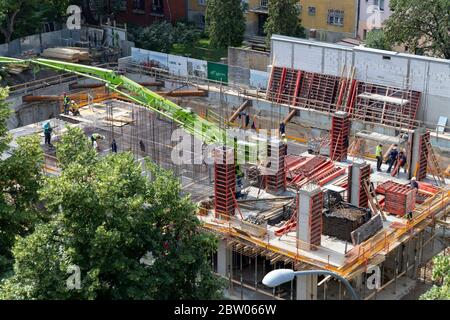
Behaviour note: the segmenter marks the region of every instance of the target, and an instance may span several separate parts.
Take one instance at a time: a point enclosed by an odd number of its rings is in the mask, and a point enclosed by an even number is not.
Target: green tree
[[[200,230],[199,222],[194,213],[196,208],[187,197],[180,196],[181,186],[171,173],[149,163],[142,165],[135,161],[131,153],[119,153],[100,158],[88,165],[81,155],[76,162],[67,163],[60,176],[48,179],[41,191],[41,197],[49,214],[54,217],[50,223],[40,225],[32,235],[19,239],[14,247],[14,275],[4,281],[0,288],[0,298],[13,299],[208,299],[221,297],[222,282],[212,273],[208,257],[217,247],[216,239]],[[67,268],[73,265],[79,266],[81,273],[81,289],[69,290],[66,285]],[[67,148],[71,140],[64,137],[59,146]],[[86,158],[90,157],[89,152],[82,151]]]
[[[374,29],[370,31],[367,34],[366,40],[364,42],[365,46],[371,48],[379,49],[384,50],[392,50],[392,48],[388,41],[387,40],[384,31],[380,29]]]
[[[245,19],[242,4],[240,0],[208,0],[207,3],[205,15],[206,25],[206,29],[213,47],[218,48],[225,48],[231,46],[240,46],[242,43],[245,30]]]
[[[450,59],[450,0],[430,0],[426,1],[420,0],[390,0],[390,7],[393,12],[391,16],[385,21],[385,32],[388,40],[393,44],[406,45],[413,50],[420,49],[425,53]]]
[[[435,285],[428,291],[419,298],[422,300],[450,300],[450,256],[446,255],[447,256],[437,256],[433,259],[434,264],[432,277],[434,281],[437,281],[442,284],[440,286]]]
[[[4,38],[5,42],[10,42],[12,39],[36,33],[42,31],[43,23],[46,22],[63,22],[67,7],[69,6],[70,2],[69,0],[0,0],[0,31]]]
[[[24,236],[32,232],[36,223],[40,222],[43,217],[36,206],[38,203],[38,191],[41,185],[42,177],[43,155],[40,145],[40,138],[37,136],[30,136],[17,139],[17,148],[11,149],[7,144],[12,140],[7,131],[6,122],[10,114],[10,110],[4,100],[8,94],[8,90],[4,88],[0,88],[0,153],[7,158],[0,160],[0,187],[1,191],[0,200],[0,279],[12,268],[12,256],[11,249],[14,243],[16,236]]]
[[[136,41],[139,47],[144,49],[157,51],[164,52],[168,53],[172,47],[176,40],[174,28],[170,22],[164,21],[158,21],[145,28],[140,28],[136,29],[137,32],[135,33]]]
[[[305,37],[305,31],[299,18],[300,11],[297,0],[270,0],[268,8],[268,18],[264,26],[264,31],[266,34],[266,41],[269,46],[272,34],[277,34],[295,37]]]

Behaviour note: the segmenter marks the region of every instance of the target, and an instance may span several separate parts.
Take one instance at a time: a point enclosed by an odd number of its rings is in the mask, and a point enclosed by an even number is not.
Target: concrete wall
[[[270,53],[253,50],[242,48],[228,47],[228,65],[234,66],[256,70],[263,71],[267,72],[267,67],[270,63]]]
[[[354,65],[356,69],[356,80],[377,84],[410,89],[422,92],[422,97],[417,119],[424,121],[432,128],[436,126],[439,116],[447,116],[450,120],[450,110],[448,106],[450,102],[450,60],[440,59],[361,47],[349,47],[277,35],[272,37],[272,49],[270,61],[276,66],[286,67],[331,75],[340,76],[343,67]]]

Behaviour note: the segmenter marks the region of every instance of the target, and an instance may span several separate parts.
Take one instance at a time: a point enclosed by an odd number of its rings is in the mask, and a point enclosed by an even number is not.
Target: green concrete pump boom
[[[47,68],[76,74],[106,83],[107,87],[116,92],[121,94],[129,99],[154,111],[172,120],[178,124],[187,132],[193,135],[207,144],[214,144],[231,146],[235,147],[236,143],[245,145],[246,154],[250,148],[256,150],[257,144],[249,142],[239,141],[235,141],[234,137],[227,134],[226,130],[203,118],[191,111],[183,108],[146,88],[132,80],[111,70],[90,66],[47,59],[35,58],[37,59],[19,59],[7,57],[0,57],[0,63],[7,64],[32,64]],[[123,89],[131,93],[124,92]]]

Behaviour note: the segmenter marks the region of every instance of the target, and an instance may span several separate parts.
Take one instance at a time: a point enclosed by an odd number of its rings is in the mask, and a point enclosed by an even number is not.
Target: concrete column
[[[364,188],[363,187],[361,180],[361,169],[367,165],[365,161],[355,161],[352,166],[351,174],[350,191],[351,204],[360,207],[359,199],[360,197],[360,188]]]
[[[232,272],[232,250],[227,245],[227,240],[221,239],[220,238],[219,242],[217,254],[217,272],[221,275],[226,277],[230,277],[228,271]]]
[[[416,170],[418,166],[420,159],[420,148],[421,136],[426,133],[426,129],[424,128],[419,128],[414,130],[412,139],[411,144],[411,157],[409,174],[409,178],[410,178],[416,174]]]
[[[297,232],[297,239],[301,241],[298,247],[304,250],[311,250],[309,245],[311,242],[311,230],[310,226],[312,197],[316,194],[322,192],[320,186],[313,184],[308,184],[299,189],[299,207],[298,211]]]
[[[303,276],[297,276],[296,279],[297,292],[296,297],[297,300],[317,300],[317,275],[307,275]]]

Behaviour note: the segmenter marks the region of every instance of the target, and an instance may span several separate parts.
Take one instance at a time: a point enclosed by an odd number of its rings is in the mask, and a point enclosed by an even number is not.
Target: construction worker
[[[283,122],[281,122],[279,126],[279,131],[280,135],[286,134],[285,133],[285,123]]]
[[[236,177],[236,199],[238,199],[242,197],[242,193],[243,181],[244,174],[238,169],[236,170],[240,172],[237,172]]]
[[[389,157],[389,166],[387,172],[388,173],[390,173],[393,166],[395,167],[396,161],[397,163],[398,155],[397,147],[395,144],[390,152]]]
[[[71,100],[70,108],[70,112],[72,112],[73,116],[78,116],[80,115],[79,108],[79,107],[74,100]]]
[[[413,188],[418,189],[419,187],[417,180],[416,182],[416,177],[412,177],[410,181],[410,186]]]
[[[101,140],[105,139],[105,137],[97,133],[93,133],[91,136],[91,142],[94,149],[99,150],[98,141]]]
[[[117,146],[116,141],[117,140],[113,139],[111,145],[111,150],[113,153],[117,153]]]
[[[402,169],[403,167],[405,174],[406,172],[406,166],[407,160],[406,156],[403,151],[401,151],[398,156],[399,165],[398,174],[399,175],[401,167]]]
[[[377,171],[380,172],[382,171],[381,168],[383,161],[382,146],[383,148],[382,144],[378,144],[376,147],[375,151],[375,155],[377,160]]]
[[[49,145],[50,146],[54,146],[51,143],[51,136],[53,128],[51,126],[50,121],[46,122],[44,126],[43,125],[44,131],[45,144]]]
[[[69,97],[68,97],[66,92],[64,92],[63,100],[64,110],[64,114],[67,115],[69,114],[69,106],[71,101]]]
[[[245,128],[247,128],[249,124],[250,120],[250,117],[248,113],[245,113]]]

